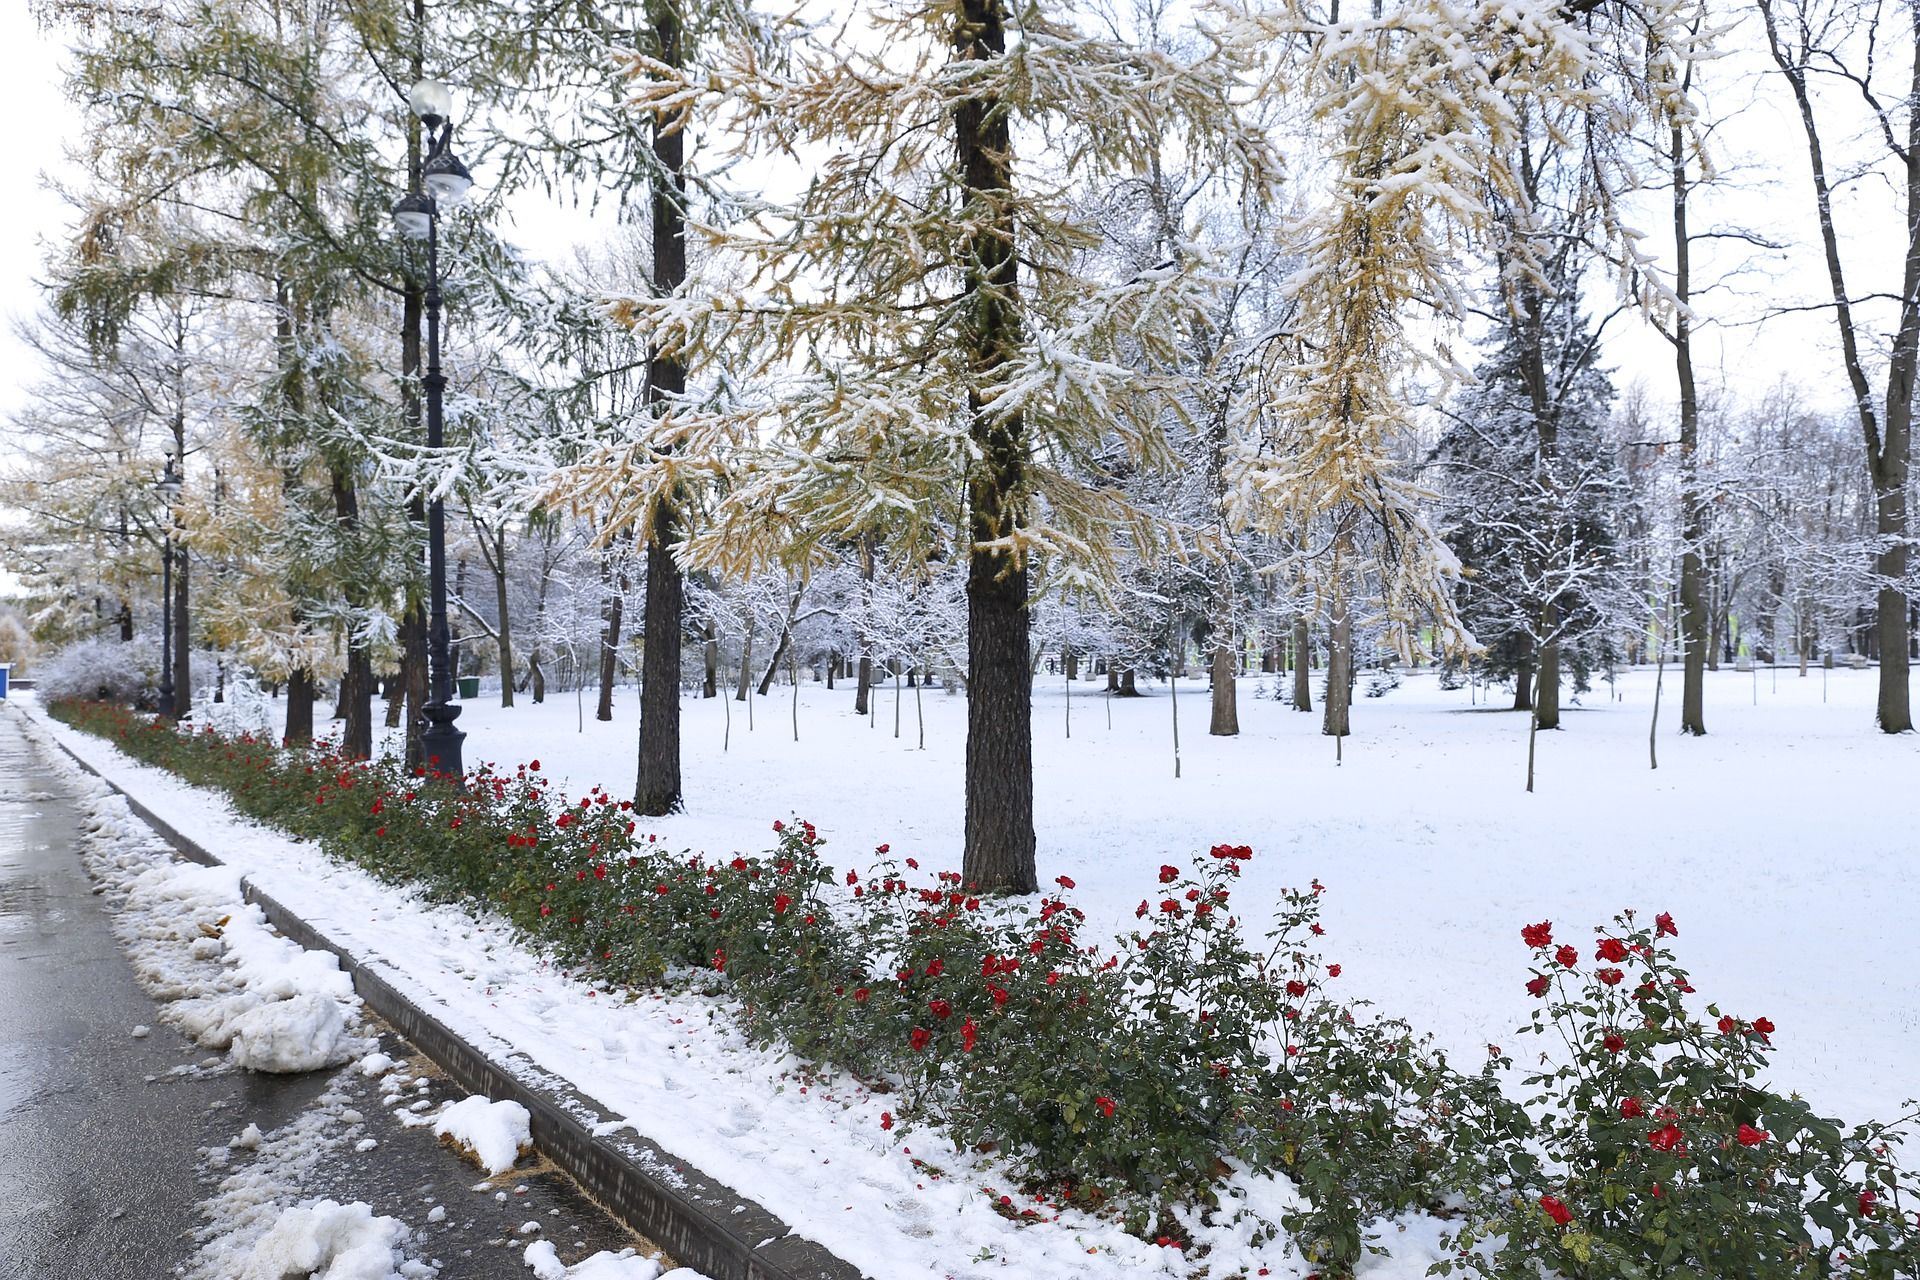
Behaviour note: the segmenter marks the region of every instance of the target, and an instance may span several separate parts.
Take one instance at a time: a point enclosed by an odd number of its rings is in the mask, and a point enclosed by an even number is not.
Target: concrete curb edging
[[[636,1134],[596,1136],[595,1129],[614,1120],[599,1103],[517,1052],[502,1062],[459,1037],[375,972],[375,964],[350,953],[255,885],[249,877],[242,880],[243,893],[282,934],[303,947],[334,953],[366,1005],[430,1058],[463,1088],[496,1100],[513,1099],[529,1109],[533,1144],[627,1226],[663,1247],[677,1262],[717,1280],[862,1280],[862,1273],[817,1243],[797,1235],[777,1216]],[[223,865],[220,859],[170,825],[51,734],[48,740],[125,799],[131,811],[189,860],[208,866]]]

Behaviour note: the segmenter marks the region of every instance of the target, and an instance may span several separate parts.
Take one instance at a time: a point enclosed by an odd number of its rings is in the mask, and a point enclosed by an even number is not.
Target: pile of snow
[[[525,1264],[533,1271],[534,1280],[708,1280],[705,1276],[687,1267],[663,1273],[659,1260],[641,1255],[631,1248],[617,1252],[601,1251],[570,1266],[561,1263],[554,1245],[546,1240],[528,1245],[524,1255]]]
[[[205,1049],[228,1050],[232,1063],[246,1070],[278,1073],[303,1072],[338,1065],[373,1048],[373,1042],[355,1035],[361,1004],[333,953],[305,949],[274,932],[258,906],[242,901],[240,873],[231,867],[204,867],[175,860],[173,850],[132,814],[123,796],[50,752],[47,757],[72,783],[82,822],[80,853],[90,875],[103,887],[115,912],[115,927],[142,986],[162,1005],[163,1018]]]
[[[255,1246],[239,1280],[423,1280],[438,1273],[430,1265],[406,1259],[403,1246],[411,1231],[394,1217],[375,1216],[367,1203],[342,1204],[325,1199],[286,1208]]]
[[[470,1154],[492,1176],[509,1170],[523,1151],[531,1147],[529,1111],[519,1103],[508,1100],[494,1102],[480,1095],[473,1095],[447,1106],[439,1115],[433,1126],[436,1135],[451,1141],[465,1153]]]

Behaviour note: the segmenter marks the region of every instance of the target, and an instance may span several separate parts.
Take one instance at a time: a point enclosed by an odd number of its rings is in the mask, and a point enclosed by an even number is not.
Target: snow
[[[1538,791],[1523,792],[1527,718],[1419,673],[1383,698],[1359,701],[1341,765],[1311,717],[1242,687],[1240,738],[1207,738],[1204,686],[1181,684],[1182,778],[1173,779],[1168,698],[1107,701],[1087,685],[1075,690],[1070,740],[1056,676],[1038,677],[1035,743],[1041,876],[1072,875],[1093,938],[1121,929],[1156,867],[1222,840],[1256,848],[1236,896],[1257,902],[1317,875],[1327,886],[1328,958],[1340,961],[1351,993],[1432,1031],[1456,1061],[1471,1067],[1529,1014],[1521,924],[1550,918],[1567,937],[1629,905],[1678,917],[1680,955],[1701,992],[1738,1016],[1770,1016],[1779,1027],[1774,1082],[1849,1120],[1896,1115],[1920,1051],[1920,933],[1900,916],[1920,895],[1910,796],[1920,740],[1872,730],[1873,671],[1710,676],[1705,739],[1670,734],[1679,681],[1668,671],[1658,772],[1646,768],[1652,672],[1597,687],[1540,746]],[[567,1079],[607,1109],[581,1118],[618,1144],[629,1129],[748,1195],[871,1276],[1188,1275],[1190,1261],[1082,1214],[1021,1228],[992,1212],[988,1189],[1008,1185],[992,1158],[877,1123],[886,1102],[841,1075],[806,1076],[791,1057],[751,1046],[711,998],[652,992],[629,1004],[594,995],[518,945],[500,923],[398,892],[246,821],[171,777],[129,762],[99,741],[46,725],[170,822],[248,875],[496,1060]],[[820,827],[829,860],[864,868],[862,852],[884,842],[932,870],[958,865],[963,700],[926,690],[927,750],[917,752],[911,689],[896,740],[884,689],[875,728],[850,713],[852,690],[802,687],[799,744],[785,715],[736,720],[724,754],[719,702],[685,702],[687,812],[652,824],[661,841],[714,854],[769,847],[769,822],[797,811]],[[466,703],[469,758],[507,745],[574,789],[633,776],[632,690],[616,700],[616,721],[578,732],[571,697],[508,710]],[[1282,1243],[1253,1244],[1250,1217],[1187,1224],[1217,1277],[1265,1266],[1278,1278],[1312,1270]],[[1363,1280],[1412,1280],[1437,1255],[1438,1222],[1415,1216],[1375,1227],[1391,1254],[1363,1265]],[[1294,1193],[1283,1178],[1238,1170],[1222,1195],[1272,1221]],[[946,1171],[936,1182],[915,1167],[911,1150]]]
[[[243,903],[235,870],[173,862],[170,851],[102,781],[74,770],[75,801],[82,814],[81,854],[90,874],[102,883],[116,907],[114,927],[144,988],[162,1003],[162,1017],[205,1048],[227,1050],[232,1065],[255,1072],[301,1072],[337,1065],[365,1051],[370,1042],[354,1034],[361,1004],[332,953],[307,950],[273,932],[258,907]],[[139,1025],[130,1034],[144,1038],[150,1029]]]
[[[537,1280],[707,1280],[701,1274],[688,1268],[679,1268],[663,1273],[659,1262],[629,1249],[618,1252],[600,1251],[570,1266],[561,1263],[554,1245],[547,1241],[538,1241],[527,1247],[523,1258]]]
[[[531,1146],[530,1114],[522,1104],[511,1100],[493,1101],[479,1095],[472,1095],[451,1104],[442,1110],[434,1124],[434,1134],[451,1140],[492,1175],[498,1175],[513,1167],[520,1154]]]
[[[433,1269],[407,1261],[402,1246],[411,1234],[406,1226],[391,1217],[375,1216],[365,1203],[342,1204],[325,1199],[284,1209],[255,1247],[239,1280],[405,1280],[434,1274]]]

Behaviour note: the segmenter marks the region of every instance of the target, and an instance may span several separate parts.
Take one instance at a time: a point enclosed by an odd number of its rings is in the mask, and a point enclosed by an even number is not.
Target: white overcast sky
[[[36,29],[22,0],[0,0],[0,172],[6,179],[0,205],[0,372],[0,419],[21,406],[36,375],[33,359],[12,334],[14,322],[34,314],[45,244],[61,237],[69,212],[47,183],[63,169],[65,148],[78,141],[78,120],[61,94],[62,37]],[[1696,227],[1742,223],[1788,243],[1785,252],[1755,255],[1739,296],[1713,296],[1700,301],[1704,318],[1748,322],[1773,303],[1808,304],[1826,297],[1825,277],[1812,227],[1804,145],[1797,120],[1751,54],[1712,65],[1714,110],[1732,117],[1723,132],[1719,158],[1739,173],[1737,189],[1714,197],[1696,216]],[[1764,324],[1710,324],[1701,332],[1696,361],[1703,383],[1727,381],[1743,399],[1754,399],[1783,375],[1797,383],[1804,400],[1831,405],[1845,402],[1830,317],[1810,311]],[[1885,185],[1867,180],[1842,191],[1841,217],[1852,225],[1847,250],[1854,292],[1885,291],[1899,280],[1900,231],[1892,192]],[[1656,404],[1672,400],[1671,350],[1636,317],[1627,316],[1610,327],[1606,354],[1620,386],[1642,379]],[[537,255],[566,256],[574,239],[593,233],[585,218],[531,201],[516,202],[517,224],[508,234]],[[1651,246],[1665,252],[1671,243],[1663,194],[1650,198],[1643,223]],[[1829,144],[1840,151],[1861,140],[1857,118]],[[1735,42],[1751,50],[1757,37],[1751,16]],[[1603,312],[1607,299],[1595,294],[1589,306]]]

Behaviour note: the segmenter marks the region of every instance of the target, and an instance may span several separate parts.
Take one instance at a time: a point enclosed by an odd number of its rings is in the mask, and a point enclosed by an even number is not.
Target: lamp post
[[[175,504],[182,487],[182,480],[175,466],[174,456],[169,452],[162,478],[155,485],[163,497],[166,511],[163,538],[163,652],[158,688],[158,697],[161,715],[172,719],[175,715],[173,672],[172,592],[173,532]]]
[[[405,236],[428,243],[428,279],[424,301],[427,333],[427,361],[422,383],[426,394],[427,446],[435,452],[443,447],[443,393],[446,381],[440,366],[439,322],[442,304],[437,257],[438,222],[442,204],[451,209],[472,187],[472,176],[451,149],[451,93],[443,83],[429,80],[415,84],[409,96],[410,107],[427,129],[429,148],[420,173],[423,191],[406,194],[393,208],[394,221]],[[422,711],[428,723],[420,741],[430,768],[457,782],[464,777],[462,747],[466,734],[453,726],[461,710],[452,700],[453,688],[446,592],[446,559],[443,503],[436,493],[428,507],[430,601],[428,635],[429,679],[428,697]]]

